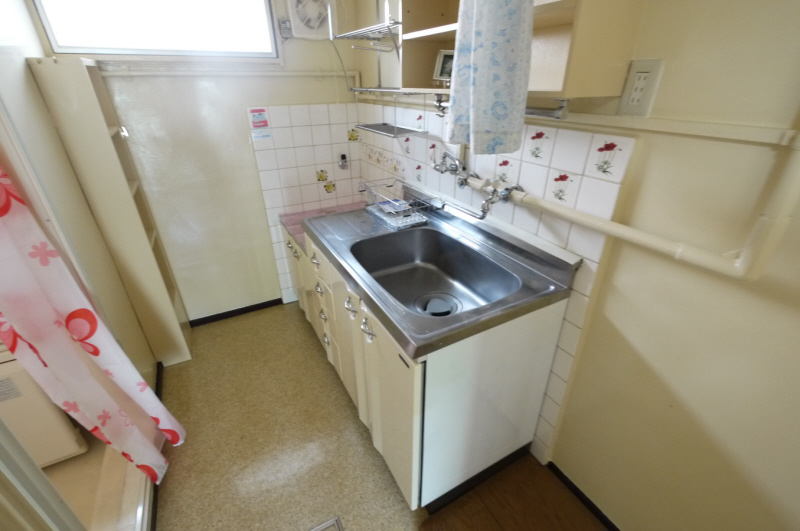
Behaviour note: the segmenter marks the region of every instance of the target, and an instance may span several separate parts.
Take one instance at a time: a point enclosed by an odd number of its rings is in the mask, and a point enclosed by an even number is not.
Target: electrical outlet
[[[624,91],[621,100],[618,115],[649,116],[664,67],[664,61],[660,59],[638,59],[632,61],[630,67]]]

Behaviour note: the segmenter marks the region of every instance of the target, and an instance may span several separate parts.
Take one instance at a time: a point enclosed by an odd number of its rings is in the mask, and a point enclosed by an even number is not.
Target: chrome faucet
[[[433,169],[442,174],[448,172],[453,175],[457,175],[461,171],[465,170],[466,168],[465,164],[456,157],[448,152],[444,151],[441,162],[434,164]],[[448,164],[447,162],[447,158],[452,159],[453,162]]]

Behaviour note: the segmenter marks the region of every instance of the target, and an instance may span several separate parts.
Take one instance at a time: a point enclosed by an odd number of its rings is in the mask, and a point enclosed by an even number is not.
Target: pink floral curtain
[[[54,402],[94,435],[111,446],[139,468],[155,483],[160,482],[169,464],[159,451],[165,440],[176,446],[184,441],[185,432],[148,386],[97,314],[59,254],[42,230],[5,171],[0,169],[0,337],[19,362]],[[91,363],[101,370],[92,370]]]

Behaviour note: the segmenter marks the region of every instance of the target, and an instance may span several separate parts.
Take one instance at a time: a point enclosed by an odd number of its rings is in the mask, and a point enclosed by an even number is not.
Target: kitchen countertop
[[[280,215],[279,220],[303,251],[306,252],[304,231],[302,224],[304,219],[326,215],[362,209],[367,205],[363,201],[354,203],[322,209],[318,209]]]
[[[502,239],[487,231],[492,230],[484,222],[474,221],[466,222],[444,213],[427,214],[429,227],[461,239],[470,239],[473,245],[480,245],[481,252],[516,274],[523,282],[522,288],[509,296],[476,309],[442,317],[422,316],[408,310],[386,291],[379,284],[354,258],[351,248],[355,242],[392,232],[389,228],[365,210],[344,212],[322,217],[306,218],[302,223],[306,233],[326,256],[332,265],[345,279],[358,296],[365,300],[375,315],[410,358],[419,361],[429,353],[519,316],[567,298],[577,262],[569,263],[505,234]],[[542,282],[550,288],[543,290],[533,289]]]

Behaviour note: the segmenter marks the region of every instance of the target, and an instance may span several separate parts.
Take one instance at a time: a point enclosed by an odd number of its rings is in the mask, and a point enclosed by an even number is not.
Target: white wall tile
[[[278,207],[276,208],[267,208],[267,212],[268,222],[269,226],[275,226],[280,224],[279,216],[285,213],[285,209],[282,207]],[[283,255],[279,257],[286,257]],[[275,258],[278,258],[277,254]]]
[[[454,197],[456,185],[456,177],[448,173],[440,175],[439,188],[440,193],[448,197]]]
[[[552,427],[556,425],[560,408],[559,404],[558,404],[549,397],[545,396],[542,406],[541,413],[541,417],[545,419]]]
[[[432,168],[434,167],[428,165],[426,168],[425,183],[427,187],[434,191],[438,191],[439,185],[440,174]]]
[[[310,121],[311,125],[326,125],[332,123],[329,116],[329,104],[316,104],[314,105],[309,105],[309,109]]]
[[[577,349],[581,331],[581,329],[567,321],[563,321],[558,342],[558,347],[570,354],[574,356]]]
[[[573,289],[587,296],[591,295],[598,266],[596,262],[584,258],[580,266],[576,272],[573,282]]]
[[[537,234],[540,222],[540,212],[517,204],[514,215],[513,221],[513,225],[532,234]]]
[[[304,147],[300,147],[294,148],[295,158],[297,164],[305,164],[314,163],[315,157],[315,148],[311,146]]]
[[[273,170],[278,168],[278,161],[276,155],[276,151],[272,150],[268,150],[264,151],[259,151],[255,152],[257,167],[259,171],[264,171]]]
[[[367,103],[357,103],[356,105],[358,110],[357,112],[357,116],[355,120],[350,119],[347,121],[351,122],[356,121],[354,122],[366,123],[368,118],[367,109]]]
[[[544,418],[540,416],[537,425],[535,435],[537,437],[546,445],[549,447],[552,442],[552,438],[554,430],[553,426],[548,423]]]
[[[295,289],[290,288],[288,289],[282,289],[282,303],[287,304],[294,302],[298,300]]]
[[[291,127],[292,123],[291,122],[289,107],[287,106],[270,106],[268,109],[270,120],[270,124],[272,128]]]
[[[334,163],[332,167],[333,167],[333,179],[337,181],[337,182],[345,179],[349,180],[351,178],[350,167],[343,169],[339,167],[338,163]]]
[[[284,206],[282,193],[281,189],[271,190],[263,191],[264,202],[267,209],[273,208],[280,207]]]
[[[333,199],[328,199],[320,201],[320,208],[331,208],[337,206],[337,199],[335,198],[331,198]]]
[[[300,186],[303,202],[306,203],[317,201],[320,199],[319,192],[319,185],[316,183],[312,184],[308,184]]]
[[[282,187],[287,187],[300,186],[299,177],[297,168],[293,167],[291,168],[286,168],[279,171],[280,182]]]
[[[594,262],[599,262],[604,247],[605,239],[604,235],[579,225],[575,225],[571,231],[568,244],[567,249]]]
[[[550,166],[563,171],[581,174],[584,170],[592,138],[590,133],[581,132],[563,129],[559,129],[556,140]]]
[[[522,157],[522,161],[544,166],[549,166],[552,156],[557,134],[556,129],[534,125],[529,125],[526,129],[525,142]]]
[[[382,115],[378,121],[394,125],[398,124],[403,111],[395,107],[386,105],[388,106],[381,106],[382,111]]]
[[[474,155],[473,171],[478,174],[481,179],[493,179],[495,174],[495,168],[497,163],[495,155]]]
[[[285,289],[289,289],[292,287],[291,278],[289,273],[285,273],[283,274],[279,274],[279,283],[282,290]]]
[[[285,247],[283,243],[273,243],[273,252],[276,259],[286,258],[286,251]]]
[[[534,437],[531,447],[531,452],[540,464],[545,465],[549,462],[548,456],[549,452],[549,447],[542,442],[538,437]]]
[[[321,205],[319,201],[314,201],[312,202],[304,203],[303,205],[303,209],[304,211],[317,210],[321,208]]]
[[[271,190],[276,189],[281,187],[281,183],[278,170],[270,170],[266,171],[259,171],[259,177],[260,181],[262,190]]]
[[[436,140],[441,141],[443,136],[444,119],[436,113],[428,111],[426,114],[428,136],[434,137]]]
[[[287,240],[284,236],[284,231],[281,226],[273,226],[269,227],[271,238],[273,242],[284,242]]]
[[[277,157],[277,167],[280,169],[295,167],[296,163],[295,152],[293,148],[288,148],[284,149],[274,150]],[[257,152],[260,153],[269,153],[267,152]]]
[[[584,172],[585,175],[618,183],[622,182],[636,141],[631,138],[599,134],[594,134]]]
[[[330,130],[331,139],[331,143],[335,144],[340,143],[345,143],[350,142],[349,137],[349,131],[350,127],[346,124],[333,124],[329,126]],[[360,134],[360,130],[355,130],[359,131]]]
[[[273,143],[276,149],[281,149],[295,147],[293,135],[293,131],[291,127],[286,128],[273,128],[272,132],[273,136]]]
[[[573,361],[573,356],[572,356],[562,349],[557,348],[552,368],[552,372],[565,381],[568,381]]]
[[[264,138],[260,136],[257,137],[255,136],[252,137],[253,146],[254,150],[258,151],[260,150],[275,149],[274,140],[273,136],[271,135],[268,137]],[[253,131],[253,133],[259,133],[259,131]]]
[[[347,108],[347,104],[328,104],[328,109],[329,123],[334,124],[344,124],[348,123]],[[312,124],[313,122],[313,115],[312,117]],[[356,119],[357,122],[357,116]]]
[[[621,185],[585,176],[582,179],[581,187],[575,209],[606,219],[611,219],[614,211]]]
[[[331,146],[326,144],[327,145],[315,145],[313,149],[313,159],[315,164],[329,164],[333,162],[333,157],[332,153]]]
[[[277,269],[279,274],[283,274],[290,273],[289,258],[284,258],[276,260]]]
[[[282,189],[284,201],[284,206],[291,206],[300,204],[303,202],[302,197],[299,186],[292,187],[288,187]]]
[[[581,329],[583,326],[589,299],[588,297],[573,290],[572,289],[569,299],[565,315],[565,319]]]
[[[294,105],[289,107],[290,114],[291,118],[291,126],[311,126],[309,107],[308,105]]]
[[[336,181],[338,194],[340,196],[350,196],[354,194],[353,179],[342,179]]]
[[[301,127],[292,127],[293,141],[294,147],[306,147],[314,145],[312,134],[312,128],[309,126],[303,126]]]
[[[490,215],[496,219],[510,224],[512,223],[516,206],[510,202],[508,203],[498,202],[493,204],[490,211]]]
[[[414,136],[411,141],[412,143],[412,158],[418,162],[427,162],[428,139],[423,136]]]
[[[330,144],[332,143],[332,139],[330,126],[326,125],[317,125],[312,127],[312,133],[313,141],[314,145]]]
[[[576,174],[565,172],[555,169],[550,169],[548,174],[547,185],[544,199],[567,207],[574,208],[576,204],[582,179],[582,176]]]
[[[555,216],[545,213],[541,213],[539,226],[537,234],[542,238],[562,248],[566,248],[571,227],[571,223]]]
[[[358,106],[355,102],[346,104],[347,110],[347,122],[350,123],[350,122],[355,123],[359,121]]]
[[[523,161],[520,173],[519,184],[526,193],[533,195],[539,198],[544,198],[547,185],[548,169],[542,166],[529,163]]]
[[[566,381],[551,372],[546,389],[546,395],[552,399],[561,406],[566,389]]]

